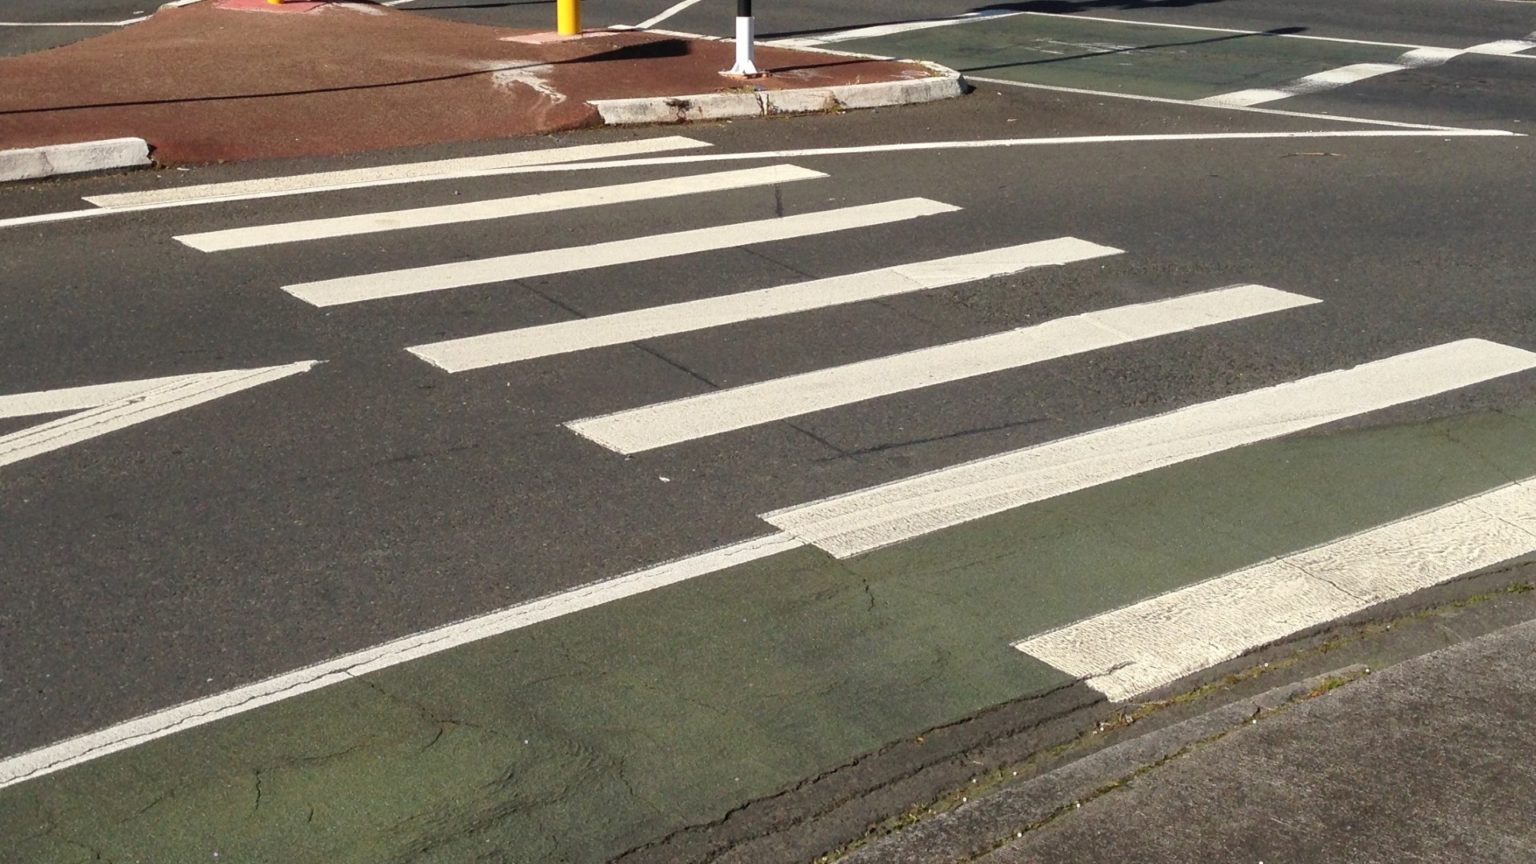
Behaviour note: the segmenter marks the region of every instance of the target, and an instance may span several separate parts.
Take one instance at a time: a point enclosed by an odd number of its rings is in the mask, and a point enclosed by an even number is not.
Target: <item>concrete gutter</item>
[[[64,174],[105,171],[148,166],[152,164],[148,142],[141,138],[118,138],[114,139],[35,147],[0,151],[0,181],[29,180]]]

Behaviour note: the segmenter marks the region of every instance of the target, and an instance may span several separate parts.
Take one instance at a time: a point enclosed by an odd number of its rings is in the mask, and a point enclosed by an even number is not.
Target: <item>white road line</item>
[[[1536,353],[1481,340],[1462,340],[1221,399],[819,501],[765,514],[763,520],[842,559],[948,527],[1032,503],[1241,446],[1262,441],[1536,367]]]
[[[121,209],[150,205],[165,206],[257,199],[338,190],[465,178],[516,167],[537,166],[706,147],[707,143],[684,137],[669,136],[648,139],[525,151],[424,162],[404,163],[353,169],[85,197],[85,201],[104,208]]]
[[[574,247],[534,251],[492,258],[405,269],[284,286],[285,291],[316,306],[328,306],[516,280],[756,244],[877,225],[955,211],[961,208],[920,197],[886,202]]]
[[[650,29],[700,2],[700,0],[682,0],[662,12],[636,25],[636,29]]]
[[[46,27],[122,27],[147,20],[149,16],[142,16],[118,21],[106,22],[0,22],[0,27],[19,28]]]
[[[211,252],[511,217],[744,188],[773,185],[828,176],[821,172],[782,164],[763,167],[630,183],[395,211],[252,226],[174,237],[194,249]]]
[[[1003,248],[750,291],[600,316],[415,346],[407,349],[426,361],[452,373],[600,347],[624,344],[653,338],[954,285],[1016,273],[1030,268],[1057,265],[1122,253],[1117,249],[1069,237]]]
[[[1075,315],[1001,333],[732,388],[567,423],[566,427],[611,450],[630,454],[897,393],[959,380],[1109,347],[1317,303],[1315,299],[1258,285],[1240,285],[1203,293]]]
[[[1345,123],[1418,130],[1471,131],[1465,127],[1456,127],[1414,123],[1339,115],[1289,111],[1277,109],[1220,104],[1210,104],[1197,101],[1040,84],[996,78],[966,75],[967,81],[1021,88],[1127,100],[1215,109]]]
[[[824,34],[820,36],[777,40],[767,43],[791,47],[802,46],[809,47],[821,44],[882,36],[914,30],[965,23],[975,20],[1026,15],[1076,21],[1089,21],[1115,24],[1131,27],[1143,27],[1315,41],[1378,47],[1409,48],[1432,48],[1436,46],[1290,33],[1282,33],[1114,18],[1099,16],[1032,11],[1016,11],[1000,9],[978,13],[972,12],[946,18],[923,19],[918,21],[853,29]]]
[[[1041,12],[1025,12],[1029,15],[1121,24],[1136,26],[1186,30],[1314,41],[1368,46],[1417,49],[1437,47],[1412,43],[1399,43],[1294,33],[1282,33],[1182,24],[1165,22],[1135,21],[1109,17]]]
[[[1298,553],[1274,559],[1014,643],[1017,649],[1087,683],[1113,701],[1128,700],[1272,642],[1387,601],[1536,551],[1536,478],[1529,479]]]
[[[0,788],[18,784],[113,753],[430,655],[791,550],[804,544],[781,533],[757,538],[533,600],[470,619],[408,636],[228,691],[142,716],[133,720],[0,760]]]
[[[1194,100],[1194,104],[1228,107],[1248,107],[1291,97],[1319,93],[1378,76],[1410,69],[1443,64],[1464,52],[1454,49],[1416,49],[1402,55],[1396,63],[1369,63],[1353,64],[1301,77],[1280,87],[1247,89]]]
[[[864,27],[807,37],[772,40],[766,44],[787,47],[808,47],[862,39],[869,39],[921,30],[950,26],[979,20],[1009,17],[1023,14],[1017,11],[999,9],[969,12],[949,17],[925,19]]]
[[[8,465],[265,383],[309,370],[317,362],[307,361],[278,366],[185,375],[0,397],[0,416],[10,417],[79,409],[86,410],[0,437],[0,466]]]
[[[1090,136],[922,142],[895,144],[726,153],[685,156],[633,158],[594,162],[563,162],[479,171],[431,179],[449,179],[539,173],[554,173],[738,161],[800,159],[864,154],[1024,147],[1111,144],[1152,144],[1209,141],[1244,141],[1301,139],[1430,137],[1453,138],[1486,137],[1526,137],[1508,130],[1424,126],[1383,121],[1368,121],[1376,125],[1405,127],[1374,130],[1331,130],[1313,131]],[[218,197],[179,201],[167,201],[38,214],[0,219],[0,229],[95,218],[117,214],[274,196],[254,193],[237,197]],[[1317,119],[1350,122],[1347,118],[1316,114]]]
[[[0,419],[84,410],[198,377],[197,373],[191,374],[101,384],[6,395],[0,395]]]
[[[1461,49],[1421,47],[1406,52],[1393,63],[1369,63],[1353,64],[1301,77],[1279,87],[1246,89],[1194,100],[1193,104],[1223,107],[1248,107],[1292,97],[1319,93],[1378,76],[1406,70],[1442,65],[1455,58],[1469,53],[1508,56],[1536,45],[1522,40],[1502,40]]]
[[[1536,34],[1532,34],[1524,39],[1516,40],[1501,40],[1475,45],[1467,49],[1465,53],[1494,56],[1514,56],[1536,48]]]

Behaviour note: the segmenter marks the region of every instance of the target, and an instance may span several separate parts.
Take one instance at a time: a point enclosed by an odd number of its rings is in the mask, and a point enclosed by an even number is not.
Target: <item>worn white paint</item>
[[[1165,414],[1110,427],[764,515],[766,521],[842,559],[996,513],[1226,450],[1292,433],[1536,367],[1536,353],[1470,338],[1179,409]]]
[[[554,88],[549,80],[556,68],[551,64],[531,64],[508,69],[497,68],[490,70],[493,85],[500,89],[509,91],[516,86],[522,86],[530,88],[553,105],[564,103],[568,98],[566,94]]]
[[[306,220],[245,227],[177,236],[179,241],[195,249],[210,252],[495,219],[614,204],[652,200],[711,192],[774,185],[827,177],[824,173],[787,164],[630,183],[350,216]]]
[[[306,371],[317,364],[312,360],[278,366],[194,374],[0,396],[0,418],[72,411],[79,412],[0,437],[0,467],[59,449],[256,386]]]
[[[1476,45],[1466,49],[1466,53],[1493,56],[1516,56],[1536,48],[1536,33],[1523,39],[1513,40],[1500,40]]]
[[[491,366],[653,338],[959,284],[1045,266],[1059,265],[1120,253],[1118,249],[1071,238],[1049,240],[750,291],[594,317],[451,340],[411,347],[409,351],[442,369],[455,373]]]
[[[1016,649],[1080,679],[1112,700],[1128,700],[1278,640],[1390,600],[1536,551],[1536,477],[1513,484],[1302,552],[1263,562],[1242,570],[1149,599],[1014,643]]]
[[[918,197],[886,202],[573,247],[536,251],[492,258],[391,271],[285,286],[284,291],[316,306],[328,306],[481,285],[718,250],[883,224],[960,210],[954,206]]]
[[[429,630],[130,720],[113,726],[0,760],[0,788],[21,783],[113,753],[430,655],[794,549],[803,544],[781,533],[754,539],[550,595],[456,623]]]
[[[338,190],[464,178],[518,168],[708,147],[707,143],[678,135],[638,140],[535,150],[293,175],[85,197],[85,201],[104,208],[122,209],[135,207],[188,205],[275,197]]]
[[[879,397],[983,375],[1076,354],[1317,303],[1315,299],[1258,285],[1241,285],[1203,293],[1075,315],[1006,332],[717,391],[567,423],[568,428],[615,452],[630,454]]]
[[[1252,88],[1217,95],[1198,100],[1193,100],[1193,104],[1221,107],[1249,107],[1292,97],[1309,95],[1335,89],[1364,80],[1400,71],[1442,65],[1465,54],[1510,55],[1536,45],[1518,40],[1504,40],[1463,49],[1431,47],[1417,47],[1401,55],[1395,62],[1352,64],[1305,76],[1274,88]]]

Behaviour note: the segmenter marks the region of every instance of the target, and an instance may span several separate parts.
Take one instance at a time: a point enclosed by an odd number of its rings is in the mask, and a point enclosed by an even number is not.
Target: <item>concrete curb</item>
[[[148,142],[140,138],[113,139],[0,151],[0,182],[36,179],[62,174],[103,171],[151,165]]]
[[[682,96],[595,100],[588,102],[598,111],[604,125],[619,126],[678,123],[690,121],[827,112],[920,103],[957,97],[964,94],[966,86],[960,72],[932,63],[916,61],[931,72],[931,76],[897,81],[775,91],[727,92]]]
[[[1024,782],[975,799],[951,811],[917,823],[863,847],[838,860],[838,864],[930,864],[941,861],[975,861],[1016,836],[1023,828],[1040,825],[1092,797],[1180,754],[1191,747],[1225,734],[1264,714],[1283,708],[1329,686],[1329,679],[1353,681],[1369,673],[1365,666],[1356,665],[1287,685],[1219,707],[1207,713],[1116,744]]]

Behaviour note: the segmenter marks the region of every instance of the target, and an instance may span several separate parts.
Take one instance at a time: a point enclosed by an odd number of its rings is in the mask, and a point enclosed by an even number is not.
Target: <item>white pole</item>
[[[731,76],[744,77],[758,76],[762,74],[755,64],[755,21],[752,15],[751,0],[737,0],[737,16],[735,20],[735,65],[724,74]]]

